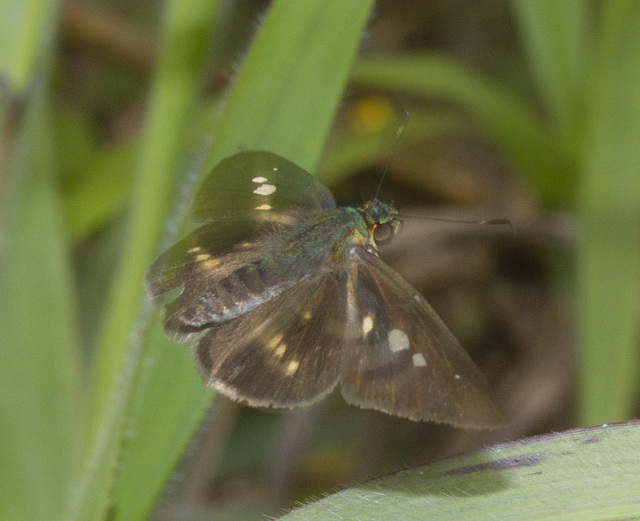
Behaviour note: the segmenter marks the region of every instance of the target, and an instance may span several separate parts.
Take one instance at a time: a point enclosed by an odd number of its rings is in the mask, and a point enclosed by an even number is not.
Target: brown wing
[[[389,267],[374,255],[362,254],[351,266],[347,283],[349,316],[346,357],[341,384],[343,394],[347,402],[363,407],[372,408],[414,420],[427,420],[452,424],[456,426],[481,428],[498,425],[503,418],[489,397],[486,380],[469,356],[422,296]]]
[[[207,385],[212,386],[233,399],[243,400],[254,406],[289,407],[307,405],[316,401],[330,392],[338,382],[340,372],[341,352],[344,342],[346,304],[340,289],[343,285],[331,274],[310,276],[273,299],[237,318],[210,327],[193,346],[193,352],[200,375]]]

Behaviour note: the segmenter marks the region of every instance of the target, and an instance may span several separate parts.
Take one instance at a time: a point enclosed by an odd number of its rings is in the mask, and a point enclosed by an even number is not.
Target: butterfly
[[[175,342],[191,341],[196,367],[205,384],[236,400],[263,407],[290,408],[315,403],[339,386],[347,403],[414,420],[427,420],[465,427],[490,427],[500,423],[503,418],[489,396],[484,376],[422,295],[379,258],[379,246],[395,236],[401,221],[396,209],[376,199],[358,208],[338,207],[329,190],[301,167],[268,151],[243,151],[221,161],[203,182],[193,201],[193,219],[204,224],[154,259],[145,276],[146,289],[152,299],[182,287],[180,294],[163,308],[164,333]]]

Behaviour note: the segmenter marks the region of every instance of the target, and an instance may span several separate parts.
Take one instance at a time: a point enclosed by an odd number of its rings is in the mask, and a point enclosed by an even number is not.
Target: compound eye
[[[373,238],[377,244],[383,244],[389,241],[393,238],[394,234],[394,228],[391,224],[387,223],[380,223],[375,226],[373,234]]]

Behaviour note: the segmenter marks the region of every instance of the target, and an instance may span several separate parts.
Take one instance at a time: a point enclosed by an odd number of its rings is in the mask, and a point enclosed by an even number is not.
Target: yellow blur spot
[[[389,98],[378,95],[372,95],[360,99],[350,106],[348,113],[348,123],[352,130],[359,133],[372,133],[380,131],[388,125],[394,119],[395,111],[394,107]]]

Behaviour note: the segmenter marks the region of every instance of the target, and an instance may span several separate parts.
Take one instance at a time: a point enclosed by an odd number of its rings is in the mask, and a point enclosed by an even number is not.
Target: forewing
[[[290,212],[315,210],[335,207],[335,201],[328,189],[302,168],[282,157],[268,151],[244,151],[223,160],[215,166],[200,187],[195,199],[192,212],[195,220],[200,221],[220,220],[249,215],[251,219],[278,221],[285,220]]]
[[[148,268],[145,278],[145,284],[150,297],[156,297],[171,290],[183,287],[182,292],[171,302],[164,307],[163,318],[165,334],[176,341],[185,341],[213,323],[231,319],[246,312],[278,294],[298,281],[285,266],[275,260],[265,244],[267,235],[278,235],[273,226],[245,229],[246,222],[232,220],[205,224],[161,254]],[[272,239],[268,246],[275,246]]]
[[[363,407],[375,409],[414,420],[429,420],[464,427],[488,427],[500,424],[503,418],[488,396],[486,380],[459,343],[422,296],[389,267],[376,257],[363,251],[358,253],[351,266],[347,283],[349,320],[346,341],[350,348],[345,351],[344,373],[341,383],[343,394],[347,402]]]
[[[207,224],[201,226],[158,256],[148,268],[145,274],[145,286],[150,297],[154,298],[180,286],[197,285],[203,275],[217,264],[210,260],[229,253],[235,253],[239,261],[243,261],[255,254],[260,236],[264,233],[264,229],[257,228],[253,223],[247,223],[240,220],[232,220]],[[227,267],[232,270],[232,265]]]
[[[193,209],[196,220],[208,222],[156,258],[145,274],[145,285],[150,296],[154,297],[184,286],[182,293],[164,308],[164,328],[167,335],[177,341],[185,341],[213,323],[232,319],[279,294],[306,274],[291,269],[289,260],[278,254],[277,250],[291,234],[304,228],[304,223],[320,209],[335,208],[335,202],[327,189],[304,170],[285,159],[272,153],[252,151],[239,153],[224,160],[215,167],[198,192]]]
[[[346,309],[344,283],[330,273],[309,277],[273,299],[237,318],[211,327],[194,343],[193,352],[197,367],[204,382],[234,399],[243,400],[254,406],[291,407],[313,403],[331,391],[338,381],[342,347],[344,342]]]

